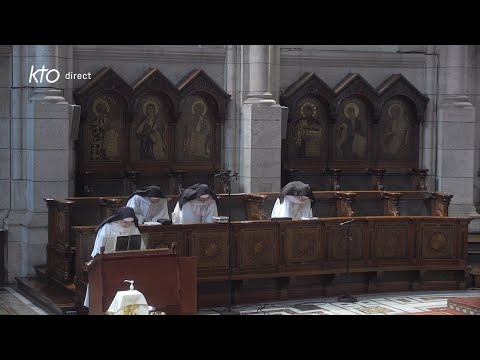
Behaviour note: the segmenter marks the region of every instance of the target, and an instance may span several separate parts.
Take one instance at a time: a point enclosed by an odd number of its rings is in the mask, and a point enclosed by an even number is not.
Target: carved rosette
[[[206,231],[208,232],[193,233],[192,240],[195,250],[193,255],[198,257],[198,267],[205,270],[206,268],[222,270],[228,268],[228,231],[215,232],[211,231]]]
[[[434,252],[439,252],[439,253],[443,252],[447,245],[447,240],[444,234],[440,232],[436,232],[432,234],[431,233],[429,240],[429,245],[430,249]]]
[[[255,239],[250,242],[250,243],[246,253],[248,261],[255,262],[260,261],[264,259],[266,255],[265,253],[266,243],[265,245],[265,240],[261,239]]]
[[[422,256],[428,258],[448,258],[454,256],[454,250],[453,246],[455,238],[455,226],[423,226],[422,239]]]
[[[301,237],[297,238],[294,245],[292,249],[292,257],[295,259],[301,259],[310,258],[314,253],[315,246],[314,239],[312,238]]]

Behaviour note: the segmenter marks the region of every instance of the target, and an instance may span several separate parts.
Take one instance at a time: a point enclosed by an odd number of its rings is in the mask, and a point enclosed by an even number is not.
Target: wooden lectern
[[[159,311],[164,311],[167,315],[180,314],[186,315],[197,313],[197,257],[181,257],[167,249],[155,249],[151,250],[125,251],[97,255],[88,267],[88,276],[90,304],[89,315],[104,315],[118,291],[128,290],[127,285],[123,280],[134,280],[135,289],[143,293],[149,305],[154,307]]]

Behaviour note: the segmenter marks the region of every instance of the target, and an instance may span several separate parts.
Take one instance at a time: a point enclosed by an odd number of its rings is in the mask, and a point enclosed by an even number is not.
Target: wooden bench
[[[305,297],[339,295],[344,290],[345,256],[346,252],[345,229],[338,223],[350,219],[343,217],[301,221],[241,221],[228,224],[205,224],[158,226],[140,226],[141,233],[149,233],[149,248],[160,248],[177,241],[180,256],[197,256],[199,307],[205,307],[226,304],[226,281],[228,277],[229,262],[228,251],[230,240],[232,247],[232,277],[235,303],[243,303]],[[466,280],[468,229],[470,218],[437,216],[375,216],[371,217],[359,217],[351,226],[352,241],[351,250],[352,291],[359,293],[390,291],[457,289],[465,288]],[[76,268],[75,282],[78,305],[83,302],[86,280],[82,266],[89,258],[95,240],[94,227],[73,227],[77,237]]]

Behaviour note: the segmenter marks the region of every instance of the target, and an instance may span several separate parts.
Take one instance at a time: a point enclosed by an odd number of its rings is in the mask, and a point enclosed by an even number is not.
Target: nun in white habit
[[[128,207],[121,207],[109,217],[107,218],[95,229],[96,233],[96,240],[91,255],[92,259],[98,254],[100,253],[100,250],[103,245],[103,240],[104,236],[111,236],[134,235],[140,234],[138,227],[138,221],[132,208]],[[89,288],[87,284],[87,288],[84,303],[84,307],[89,307]],[[145,244],[142,244],[141,248],[145,248]]]
[[[311,189],[309,185],[299,181],[295,181],[289,183],[283,187],[272,211],[271,218],[280,217],[289,217],[293,219],[300,219],[303,217],[312,217],[312,207],[315,200]]]
[[[170,219],[168,211],[168,200],[162,190],[157,186],[149,186],[147,187],[133,192],[128,199],[127,206],[133,208],[139,224],[143,224],[146,222],[156,222],[161,219]]]
[[[172,220],[173,224],[214,223],[213,217],[218,216],[217,207],[218,198],[215,192],[209,188],[207,184],[196,184],[183,190],[181,194],[179,195],[178,200],[172,215]]]

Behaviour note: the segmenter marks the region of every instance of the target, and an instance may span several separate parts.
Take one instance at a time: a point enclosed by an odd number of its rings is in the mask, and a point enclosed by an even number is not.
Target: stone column
[[[235,171],[239,171],[239,146],[240,136],[239,134],[242,102],[241,101],[241,49],[242,45],[226,45],[225,81],[225,91],[232,96],[228,105],[228,109],[225,121],[224,138],[224,143],[222,155],[223,157],[222,161],[225,165],[225,169],[229,169]],[[232,181],[232,192],[235,193],[239,191],[239,181]]]
[[[0,195],[0,229],[4,229],[4,220],[8,215],[10,208],[10,168],[11,164],[10,159],[11,154],[10,147],[10,132],[11,124],[10,120],[11,108],[10,96],[11,80],[11,46],[6,46],[0,45]]]
[[[248,68],[248,90],[247,97],[242,106],[241,128],[240,135],[240,192],[280,191],[281,183],[281,139],[282,107],[276,103],[272,94],[270,76],[272,53],[270,45],[250,45],[247,49],[248,57],[244,58],[244,68]]]
[[[440,93],[444,95],[440,96],[439,109],[437,142],[438,140],[437,163],[438,191],[454,194],[450,206],[450,215],[465,215],[478,217],[474,204],[474,161],[475,139],[475,109],[469,98],[467,76],[471,65],[469,57],[469,46],[461,45],[449,45],[440,47]],[[478,226],[474,220],[470,226]]]
[[[261,103],[267,105],[272,105],[276,103],[270,90],[270,68],[271,62],[270,49],[270,45],[249,45],[249,57],[248,61],[249,65],[249,91],[245,103]]]
[[[71,175],[71,149],[69,105],[62,95],[65,87],[65,47],[57,45],[22,45],[13,47],[12,71],[13,85],[11,89],[12,105],[11,181],[12,195],[9,215],[5,222],[8,229],[8,281],[13,282],[15,276],[34,275],[34,266],[46,263],[46,246],[48,237],[47,226],[47,210],[43,198],[63,198],[69,195],[69,182]],[[45,79],[46,71],[41,81],[39,72],[35,79],[31,76],[33,64],[33,72],[41,68],[58,70],[60,75],[58,81],[50,83]],[[56,77],[53,71],[49,78],[52,82]]]

